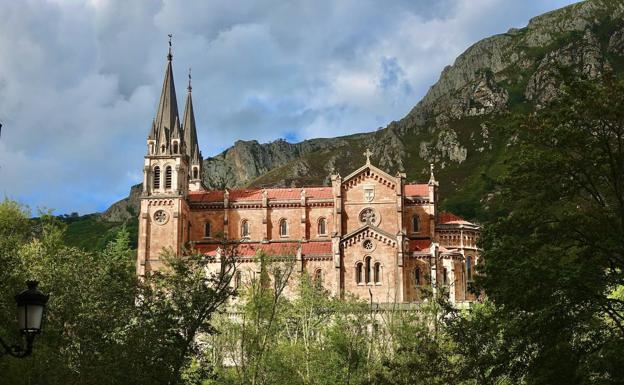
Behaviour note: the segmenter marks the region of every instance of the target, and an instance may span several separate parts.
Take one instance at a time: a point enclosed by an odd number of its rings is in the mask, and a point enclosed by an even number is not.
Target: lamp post
[[[32,354],[33,343],[35,336],[41,332],[41,328],[45,307],[48,300],[49,296],[42,293],[37,289],[38,281],[27,281],[28,288],[15,296],[18,314],[18,328],[21,334],[25,336],[26,344],[25,349],[21,344],[9,346],[0,338],[0,344],[2,348],[0,352],[0,356],[7,354],[17,358],[22,358]]]

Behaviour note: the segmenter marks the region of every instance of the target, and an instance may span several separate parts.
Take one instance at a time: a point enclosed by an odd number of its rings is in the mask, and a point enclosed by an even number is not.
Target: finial
[[[434,163],[430,163],[430,178],[429,183],[435,183],[434,170]]]
[[[191,79],[192,81],[191,71],[191,67],[189,67],[188,76],[188,89],[187,87],[188,92],[192,92]]]
[[[370,150],[370,149],[367,148],[363,155],[366,157],[366,164],[370,164],[370,156],[374,155],[373,154]]]
[[[172,34],[168,34],[169,39],[168,43],[169,45],[169,49],[167,57],[170,62],[172,59]]]

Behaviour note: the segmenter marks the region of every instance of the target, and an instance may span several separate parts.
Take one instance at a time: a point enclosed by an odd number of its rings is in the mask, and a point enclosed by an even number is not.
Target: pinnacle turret
[[[189,80],[188,91],[186,99],[183,120],[184,142],[185,142],[186,150],[187,155],[192,159],[194,159],[194,151],[198,144],[197,137],[196,125],[194,116],[194,112],[192,100],[191,73],[189,68]]]

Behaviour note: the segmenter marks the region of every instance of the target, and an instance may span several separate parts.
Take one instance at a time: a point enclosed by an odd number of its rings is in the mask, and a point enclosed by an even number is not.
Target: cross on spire
[[[366,157],[366,164],[370,164],[370,156],[374,155],[373,154],[370,150],[370,149],[367,148],[363,155]]]
[[[187,87],[188,92],[191,92],[192,90],[191,82],[192,78],[191,73],[191,67],[189,67],[188,76],[188,89]]]
[[[172,34],[168,34],[169,39],[168,41],[169,49],[167,57],[170,62],[172,59]]]

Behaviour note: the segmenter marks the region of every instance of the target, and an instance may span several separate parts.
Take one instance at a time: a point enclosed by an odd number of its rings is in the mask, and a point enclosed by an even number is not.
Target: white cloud
[[[205,156],[214,155],[239,139],[273,140],[282,137],[302,139],[371,130],[404,116],[437,78],[442,68],[477,39],[525,24],[530,17],[565,4],[566,0],[517,2],[513,0],[442,0],[377,2],[372,0],[264,1],[155,1],[92,0],[20,1],[0,0],[0,58],[0,122],[5,123],[0,140],[0,193],[32,205],[54,207],[60,212],[101,210],[126,194],[130,185],[140,181],[144,141],[156,108],[165,62],[167,33],[174,33],[174,67],[180,112],[183,106],[188,66],[193,66],[193,94],[202,150]]]

